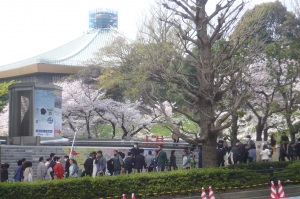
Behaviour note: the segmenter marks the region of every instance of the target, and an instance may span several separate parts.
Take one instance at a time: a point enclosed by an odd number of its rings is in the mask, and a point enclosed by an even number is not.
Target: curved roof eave
[[[10,64],[2,66],[0,66],[0,72],[10,71],[12,70],[24,68],[24,67],[36,64],[43,64],[60,65],[77,67],[81,67],[86,66],[85,63],[86,61],[91,59],[98,50],[114,40],[114,38],[118,36],[125,37],[114,29],[106,28],[108,29],[101,29],[95,30],[80,37],[66,44],[47,52],[42,54],[25,60]],[[126,40],[130,40],[127,37]]]

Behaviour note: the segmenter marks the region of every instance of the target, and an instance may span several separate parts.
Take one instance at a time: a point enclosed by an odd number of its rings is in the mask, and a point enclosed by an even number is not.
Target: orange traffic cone
[[[273,181],[271,181],[271,186],[270,195],[270,199],[278,198],[276,191],[276,189],[274,185]]]
[[[136,199],[134,193],[132,193],[132,199]]]
[[[211,185],[209,188],[209,199],[215,199],[215,198]]]
[[[285,195],[280,179],[278,182],[278,198],[287,198],[287,196]]]
[[[201,199],[207,199],[207,198],[204,188],[202,187]]]
[[[126,195],[124,193],[122,196],[122,199],[126,199]]]

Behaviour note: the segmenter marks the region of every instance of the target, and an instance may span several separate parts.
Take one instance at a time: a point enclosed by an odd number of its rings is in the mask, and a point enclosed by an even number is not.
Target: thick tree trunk
[[[217,144],[216,139],[217,141],[217,136],[209,136],[209,138],[206,142],[202,144],[202,164],[203,168],[206,168],[217,167],[217,149],[216,151]]]
[[[263,132],[264,132],[264,141],[268,141],[268,128],[265,128]]]
[[[294,144],[296,140],[296,136],[295,135],[299,132],[294,131],[296,130],[291,130],[290,128],[290,132],[291,142],[294,142]]]
[[[238,115],[236,111],[232,114],[232,121],[231,132],[230,136],[231,140],[231,146],[235,146],[236,142],[237,142],[238,126]]]
[[[256,118],[258,119],[258,122],[256,126],[256,141],[262,141],[262,136],[264,125],[262,122],[262,118],[260,117]]]

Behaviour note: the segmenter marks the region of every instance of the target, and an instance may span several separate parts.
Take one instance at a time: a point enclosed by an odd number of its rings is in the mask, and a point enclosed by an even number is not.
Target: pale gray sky
[[[64,44],[82,35],[88,28],[88,10],[94,8],[110,8],[118,10],[119,16],[119,31],[128,37],[134,39],[136,35],[137,27],[137,23],[143,13],[147,12],[150,3],[154,3],[154,0],[0,0],[0,66],[6,64],[16,62],[42,53]],[[271,0],[253,0],[252,4],[273,1]],[[215,6],[214,0],[210,0],[210,5]]]

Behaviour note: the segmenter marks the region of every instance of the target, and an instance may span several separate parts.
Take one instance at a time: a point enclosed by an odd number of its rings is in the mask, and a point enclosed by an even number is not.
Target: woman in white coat
[[[264,144],[263,149],[260,153],[262,161],[263,162],[268,162],[270,153],[270,151],[267,145],[265,145]]]
[[[77,161],[74,159],[70,159],[69,175],[69,177],[73,177],[77,178],[78,176],[78,170]]]

